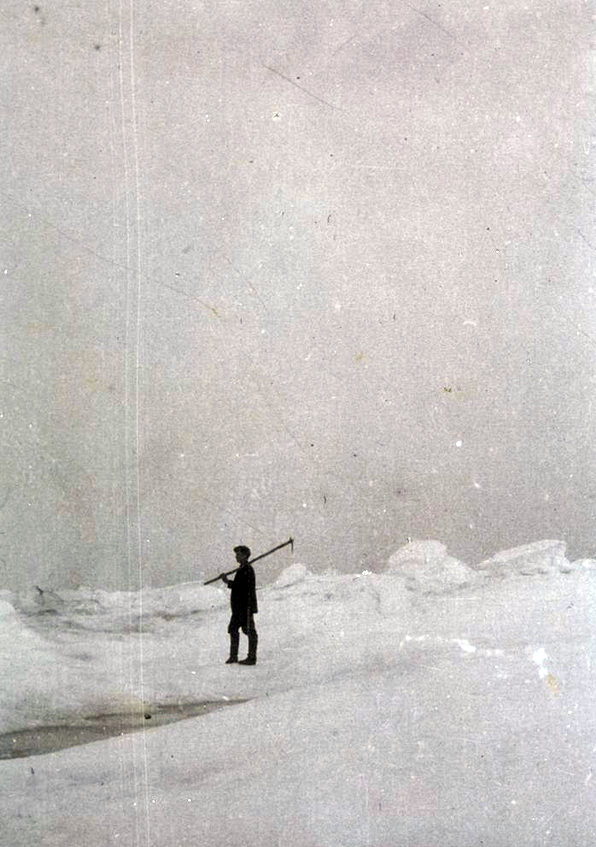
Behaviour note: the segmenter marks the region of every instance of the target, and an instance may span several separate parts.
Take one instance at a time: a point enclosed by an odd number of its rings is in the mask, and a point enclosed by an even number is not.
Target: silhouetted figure
[[[254,622],[254,616],[258,611],[256,592],[255,572],[249,561],[251,550],[245,546],[239,546],[234,549],[239,567],[232,581],[223,573],[219,576],[231,590],[231,609],[232,613],[228,629],[230,636],[230,655],[226,664],[237,663],[245,665],[256,665],[258,637]],[[240,628],[248,638],[248,654],[246,659],[238,662],[239,635]]]

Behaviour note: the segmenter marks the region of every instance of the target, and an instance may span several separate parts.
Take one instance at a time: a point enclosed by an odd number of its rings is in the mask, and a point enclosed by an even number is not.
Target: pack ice
[[[593,846],[596,829],[594,758],[596,747],[595,682],[593,669],[596,561],[567,561],[564,542],[544,541],[506,551],[472,567],[451,557],[439,541],[409,543],[393,555],[382,573],[341,574],[292,565],[275,583],[260,587],[258,625],[260,637],[259,664],[253,668],[226,666],[228,595],[221,588],[191,584],[133,592],[36,590],[0,594],[0,729],[4,746],[0,784],[4,845],[124,845],[243,847],[471,847]],[[108,726],[105,739],[85,744],[84,726]],[[180,718],[166,725],[159,715]]]

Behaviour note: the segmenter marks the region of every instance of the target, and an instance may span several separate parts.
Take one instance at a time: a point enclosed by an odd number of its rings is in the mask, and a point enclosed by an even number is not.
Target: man
[[[258,637],[254,622],[254,616],[258,611],[254,568],[249,563],[251,552],[248,547],[242,545],[234,548],[234,550],[239,567],[233,580],[229,580],[225,573],[220,574],[220,578],[231,590],[231,609],[232,613],[228,629],[230,637],[230,655],[226,664],[237,663],[244,665],[256,665]],[[238,662],[239,635],[240,628],[248,638],[248,654],[246,659]]]

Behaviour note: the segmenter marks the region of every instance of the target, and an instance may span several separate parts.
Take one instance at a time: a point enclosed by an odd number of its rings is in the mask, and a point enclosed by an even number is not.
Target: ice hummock
[[[472,584],[476,576],[473,570],[462,562],[448,555],[445,545],[437,541],[412,541],[401,548],[389,558],[388,571],[402,577],[410,590],[417,590],[430,593],[441,593]]]
[[[574,569],[572,565],[566,558],[566,543],[561,541],[545,540],[503,551],[480,563],[475,566],[476,570],[485,571],[492,576],[519,575],[523,576],[543,574],[551,574],[559,572],[568,572]]]

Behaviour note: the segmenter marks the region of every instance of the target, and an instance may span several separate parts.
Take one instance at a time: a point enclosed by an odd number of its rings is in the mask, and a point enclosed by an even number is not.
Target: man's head
[[[250,558],[251,552],[249,548],[243,545],[241,545],[234,548],[234,551],[236,555],[236,561],[241,565],[242,565],[248,562]]]

